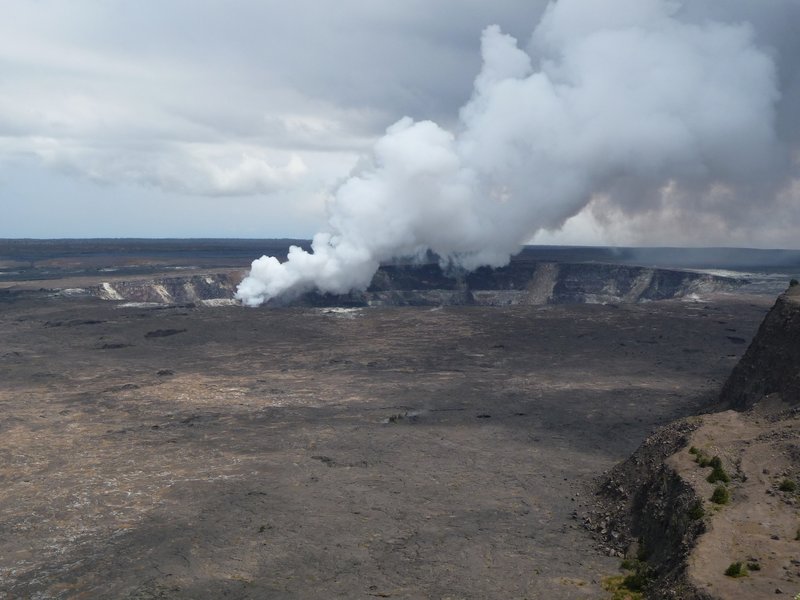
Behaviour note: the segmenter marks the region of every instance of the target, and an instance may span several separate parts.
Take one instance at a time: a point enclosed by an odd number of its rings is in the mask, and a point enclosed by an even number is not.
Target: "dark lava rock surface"
[[[654,427],[698,409],[708,396],[713,396],[745,348],[728,337],[751,338],[769,305],[756,299],[721,298],[705,304],[672,301],[630,305],[564,305],[489,307],[320,309],[316,308],[245,309],[238,307],[125,307],[91,298],[49,298],[10,296],[0,310],[0,597],[13,598],[560,598],[600,597],[600,578],[615,573],[620,560],[600,554],[581,522],[591,481],[635,449]],[[181,334],[146,336],[157,331]]]
[[[775,394],[784,402],[792,406],[800,405],[800,286],[796,285],[789,288],[786,293],[780,296],[759,328],[758,332],[746,352],[741,362],[735,368],[726,382],[720,398],[720,405],[738,410],[749,409],[765,396]]]

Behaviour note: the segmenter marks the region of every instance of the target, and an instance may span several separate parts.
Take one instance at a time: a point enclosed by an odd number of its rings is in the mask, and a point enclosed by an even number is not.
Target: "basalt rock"
[[[785,402],[791,406],[797,406],[800,402],[800,286],[795,285],[780,296],[764,320],[744,356],[734,369],[724,386],[720,398],[720,402],[724,407],[742,411],[749,409],[765,396],[776,394]]]
[[[647,597],[653,599],[707,600],[708,596],[691,586],[686,577],[686,562],[697,537],[705,531],[704,521],[694,516],[692,510],[701,500],[693,489],[665,460],[685,446],[689,435],[698,425],[691,420],[681,420],[664,427],[646,439],[631,457],[611,470],[602,480],[597,491],[597,508],[584,519],[584,525],[596,535],[598,540],[608,553],[647,561],[653,578],[648,586]]]

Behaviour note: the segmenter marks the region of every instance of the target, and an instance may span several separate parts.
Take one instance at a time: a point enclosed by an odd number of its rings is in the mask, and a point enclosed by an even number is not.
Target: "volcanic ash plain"
[[[594,480],[633,451],[656,426],[695,411],[714,396],[754,334],[772,300],[723,294],[705,303],[671,300],[643,304],[361,309],[128,306],[92,298],[31,297],[5,303],[0,312],[0,598],[560,598],[602,597],[601,579],[618,572],[619,559],[602,554],[580,523]]]

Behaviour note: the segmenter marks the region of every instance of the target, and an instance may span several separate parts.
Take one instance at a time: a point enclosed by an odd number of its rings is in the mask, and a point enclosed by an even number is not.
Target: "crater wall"
[[[478,305],[483,306],[628,303],[679,298],[733,290],[744,284],[746,280],[692,271],[596,263],[567,263],[515,260],[505,267],[496,269],[481,268],[469,273],[456,270],[446,271],[436,263],[384,265],[376,273],[368,289],[339,295],[308,292],[295,297],[274,299],[268,304],[274,306],[294,306],[329,307]],[[244,275],[243,271],[186,274],[182,276],[162,276],[111,279],[99,282],[95,279],[78,288],[61,283],[56,289],[61,295],[87,295],[106,300],[165,304],[188,303],[233,303],[237,285]]]
[[[765,396],[776,394],[785,402],[793,406],[800,404],[800,324],[800,286],[795,285],[780,296],[764,320],[742,359],[736,366],[724,385],[719,402],[726,407],[741,411],[749,409]]]

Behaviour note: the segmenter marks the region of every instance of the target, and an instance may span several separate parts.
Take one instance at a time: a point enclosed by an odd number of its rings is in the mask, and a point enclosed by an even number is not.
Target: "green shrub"
[[[792,287],[797,286],[799,283],[797,279],[793,278],[792,278],[789,283],[789,286]]]
[[[649,565],[641,560],[627,559],[621,563],[621,568],[632,572],[624,577],[621,583],[620,588],[634,593],[641,592],[645,589],[651,576],[651,571]]]
[[[748,562],[747,565],[747,569],[750,571],[760,571],[761,567],[759,563],[757,562]]]
[[[736,578],[738,577],[742,577],[747,575],[747,568],[740,562],[734,562],[729,565],[724,574],[727,576]]]
[[[689,508],[688,514],[689,518],[693,520],[697,520],[701,519],[705,516],[705,512],[702,501],[698,500]]]
[[[700,467],[703,468],[710,466],[711,460],[710,458],[704,455],[700,454],[697,458],[697,462]]]
[[[691,454],[698,455],[702,452],[699,449],[692,445],[688,451]]]
[[[639,561],[635,559],[624,559],[620,565],[620,569],[634,571],[638,567]]]
[[[640,572],[636,572],[625,577],[622,585],[628,590],[635,592],[641,592],[646,586],[647,582],[647,578],[645,574]]]
[[[796,482],[790,479],[784,479],[779,486],[779,490],[783,492],[795,492],[797,488]]]
[[[727,504],[730,500],[730,493],[725,485],[719,484],[714,490],[711,497],[711,501],[715,503],[720,505]]]
[[[642,592],[631,591],[625,584],[625,576],[620,575],[618,576],[608,577],[603,579],[601,584],[604,590],[605,590],[611,594],[609,600],[642,600]]]
[[[726,471],[720,466],[714,466],[712,471],[707,478],[708,483],[714,483],[719,482],[728,483],[730,482],[730,478]]]

